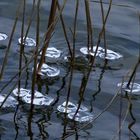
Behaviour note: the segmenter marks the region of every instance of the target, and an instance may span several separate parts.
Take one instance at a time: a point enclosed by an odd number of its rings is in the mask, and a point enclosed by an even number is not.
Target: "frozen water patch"
[[[53,47],[48,47],[45,55],[46,57],[53,58],[57,59],[58,58],[61,56],[62,51],[59,50]],[[42,55],[42,52],[41,53]]]
[[[58,68],[54,67],[52,67],[44,63],[41,68],[41,70],[39,74],[42,76],[55,77],[59,75],[60,74],[60,70]],[[38,66],[38,65],[37,64],[37,66]]]
[[[75,105],[74,103],[70,102],[69,101],[66,107],[66,102],[62,103],[64,104],[58,106],[57,109],[59,112],[64,113],[68,113],[75,112],[77,110],[78,106],[77,104]],[[86,106],[81,105],[78,111],[82,111],[80,112],[84,111],[82,112],[87,111],[89,110],[85,107]]]
[[[123,90],[127,92],[133,93],[140,92],[140,84],[136,83],[130,83],[129,87],[127,86],[128,82],[123,82],[125,83],[118,83],[117,85],[118,87],[122,87]]]
[[[98,56],[103,59],[111,60],[115,60],[119,59],[123,57],[121,54],[108,49],[107,48],[107,53],[105,56],[105,49],[99,46],[97,51],[96,56]],[[87,47],[82,47],[80,50],[81,53],[85,55],[89,55],[94,56],[96,51],[97,46],[93,46],[93,47],[92,51],[90,47],[89,51]]]
[[[6,40],[8,37],[6,34],[2,33],[0,33],[0,41]]]
[[[67,107],[66,106],[66,102],[62,103],[64,104],[58,106],[57,109],[59,112],[64,113],[69,113],[76,110],[76,105],[71,102],[68,102]]]
[[[75,116],[75,112],[70,113],[68,114],[68,118],[72,120],[74,119],[76,121],[81,123],[88,122],[92,121],[93,119],[93,115],[91,113],[87,112],[79,111]]]
[[[49,106],[54,100],[54,99],[46,95],[44,95],[41,93],[37,91],[35,91],[34,95],[33,104],[36,105],[44,105]],[[20,92],[18,95],[18,88],[17,88],[13,90],[13,94],[16,96],[17,96],[21,97],[22,101],[29,104],[31,103],[31,90],[26,89],[22,88],[19,90]]]
[[[38,95],[36,96],[36,94],[35,95],[33,100],[33,103],[34,105],[40,105],[40,106],[43,106],[44,105],[44,106],[48,106],[51,105],[52,102],[55,100],[52,98],[48,96],[44,96],[44,95],[38,96]],[[22,101],[24,101],[25,103],[31,104],[31,95],[27,95],[22,98]],[[35,92],[36,93],[36,92]]]
[[[93,47],[92,51],[90,47],[88,51],[88,49],[89,48],[85,47],[80,48],[80,52],[85,55],[89,55],[94,56],[95,54],[95,53],[97,46],[93,46]],[[97,51],[96,56],[98,56],[100,52],[104,50],[103,48],[99,46]]]
[[[114,60],[122,58],[123,56],[120,54],[111,50],[107,50],[107,52],[105,56],[105,51],[99,53],[99,57],[103,59],[112,60]]]
[[[13,94],[18,97],[19,95],[19,97],[23,97],[29,94],[30,94],[30,90],[22,88],[21,87],[18,94],[18,88],[17,88],[13,90]]]
[[[23,44],[26,46],[32,47],[36,46],[36,41],[32,38],[26,37],[26,40],[25,37],[23,37]],[[21,38],[18,39],[19,44],[21,44]]]
[[[15,107],[18,103],[14,97],[10,96],[6,99],[6,100],[2,107],[4,108],[9,107]],[[2,103],[5,99],[6,98],[2,95],[0,95],[0,106]]]

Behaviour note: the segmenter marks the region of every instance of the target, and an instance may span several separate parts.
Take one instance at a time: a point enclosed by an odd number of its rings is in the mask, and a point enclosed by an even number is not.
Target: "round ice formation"
[[[36,105],[43,105],[47,106],[51,105],[51,104],[54,100],[54,99],[48,96],[40,95],[42,96],[37,96],[35,95],[33,100],[33,104]],[[24,96],[22,99],[22,101],[24,101],[26,103],[31,104],[31,95],[26,95],[28,96]]]
[[[107,50],[106,57],[105,55],[105,51],[99,53],[99,57],[105,59],[112,60],[119,59],[124,56],[122,56],[122,55],[111,50]]]
[[[85,55],[89,55],[94,56],[95,54],[95,53],[97,46],[93,46],[92,51],[90,47],[89,49],[89,51],[87,47],[82,47],[80,50],[80,52],[84,54]],[[104,51],[104,49],[100,47],[99,46],[96,54],[97,57],[101,51]]]
[[[41,68],[41,70],[39,74],[43,76],[54,77],[58,76],[60,74],[60,70],[54,67],[51,67],[44,63]]]
[[[17,88],[13,90],[13,94],[16,96],[23,97],[29,95],[31,95],[31,90],[22,88],[21,87],[18,94],[18,88]],[[34,96],[37,97],[42,97],[43,95],[43,94],[37,91],[35,91]]]
[[[91,113],[85,112],[81,111],[83,112],[79,111],[75,116],[75,112],[69,113],[68,116],[69,119],[73,119],[78,122],[82,123],[92,121],[93,119],[93,115]]]
[[[8,107],[15,107],[18,103],[14,97],[10,96],[6,99],[6,100],[2,107],[5,107],[3,108]],[[0,106],[2,103],[5,99],[6,98],[2,95],[0,95]]]
[[[76,105],[71,102],[68,102],[67,107],[66,106],[66,102],[62,103],[64,104],[58,106],[57,109],[59,112],[64,113],[69,113],[76,110],[77,109]]]
[[[17,88],[13,90],[13,94],[16,96],[23,97],[29,94],[30,94],[30,90],[22,88],[21,87],[18,94],[18,88]]]
[[[99,56],[101,58],[111,60],[119,59],[124,56],[122,56],[122,55],[118,53],[111,50],[107,49],[107,53],[105,57],[105,49],[103,49],[103,48],[99,46],[97,51],[96,56]],[[86,55],[89,55],[94,56],[97,48],[97,46],[93,46],[93,47],[92,51],[90,47],[89,51],[87,47],[84,47],[82,49],[81,47],[80,52]]]
[[[0,33],[0,41],[6,40],[8,36],[5,34],[4,33]]]
[[[45,56],[51,58],[55,58],[55,59],[60,57],[62,52],[59,50],[53,47],[48,47],[46,52]],[[41,53],[42,55],[42,52]]]
[[[80,52],[84,54],[84,55],[88,55],[89,53],[87,47],[82,47],[81,49],[80,47]]]
[[[118,85],[118,87],[122,87],[123,90],[127,92],[133,93],[138,92],[140,92],[140,84],[136,83],[130,83],[129,87],[127,86],[128,82],[123,82],[125,83],[118,83],[117,87]]]
[[[37,91],[35,91],[34,96],[33,104],[36,105],[47,105],[48,106],[52,103],[54,99],[46,95],[44,95],[41,93]],[[18,95],[18,88],[17,88],[13,90],[13,94],[16,96],[20,95],[18,96],[22,98],[20,99],[26,103],[29,103],[30,105],[31,101],[31,90],[26,89],[22,88],[19,90],[20,92]]]
[[[23,44],[30,47],[36,46],[36,41],[33,39],[28,37],[27,36],[25,40],[25,37],[23,37]],[[21,44],[21,38],[18,39],[19,44]]]
[[[73,102],[68,102],[67,107],[66,106],[66,102],[62,103],[64,104],[58,106],[57,109],[59,112],[63,113],[67,113],[76,112],[76,111],[78,107],[79,106],[72,103]],[[80,104],[80,109],[79,107],[78,111],[88,111],[88,110],[85,106],[81,105]]]

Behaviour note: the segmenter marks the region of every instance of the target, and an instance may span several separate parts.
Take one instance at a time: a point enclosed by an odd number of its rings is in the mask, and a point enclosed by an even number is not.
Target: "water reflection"
[[[140,136],[138,132],[136,131],[138,130],[134,130],[135,126],[137,121],[134,115],[133,110],[134,106],[132,101],[131,98],[131,96],[130,98],[127,91],[126,95],[127,101],[128,99],[129,107],[129,113],[132,120],[129,124],[128,127],[128,128],[130,132],[130,137],[133,137],[134,135],[135,139],[140,139]],[[131,136],[132,133],[133,136]]]

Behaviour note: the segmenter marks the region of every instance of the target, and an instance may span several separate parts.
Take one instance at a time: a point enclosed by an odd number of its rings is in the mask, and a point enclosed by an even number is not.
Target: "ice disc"
[[[122,87],[123,90],[127,92],[131,92],[129,93],[133,92],[131,93],[140,92],[140,84],[136,83],[130,83],[129,87],[127,86],[128,82],[123,82],[125,83],[118,83],[117,87],[118,85],[118,87]]]
[[[0,33],[0,41],[6,40],[8,37],[6,34],[2,33]]]
[[[51,104],[54,100],[54,99],[46,95],[47,96],[44,95],[43,97],[43,95],[39,97],[35,96],[34,95],[33,103],[34,105],[38,105],[43,106],[41,105],[47,106],[51,105]],[[21,99],[26,103],[31,104],[31,95],[26,95],[28,96],[25,96]]]
[[[114,60],[122,58],[123,56],[120,54],[111,50],[107,50],[107,53],[105,57],[105,51],[99,53],[99,57],[103,59]]]
[[[22,88],[21,87],[18,94],[18,88],[16,88],[13,90],[13,94],[16,96],[23,97],[29,94],[30,94],[30,90]]]
[[[75,112],[69,113],[68,116],[69,119],[73,119],[78,122],[82,123],[92,121],[93,117],[93,115],[91,113],[87,112],[79,111],[75,116]]]
[[[87,47],[84,47],[80,48],[80,52],[85,55],[89,55],[94,56],[95,55],[96,47],[98,46],[93,46],[92,50],[90,47],[89,49],[89,51]],[[100,52],[104,50],[104,49],[99,46],[97,51],[96,56],[98,56]]]
[[[32,47],[36,46],[36,41],[32,38],[26,37],[26,40],[25,37],[23,37],[23,44],[27,46]],[[21,38],[18,39],[19,44],[21,44]]]
[[[59,50],[53,47],[48,47],[46,52],[45,56],[51,58],[55,58],[56,59],[60,57],[62,52]],[[41,53],[42,55],[42,52]]]
[[[27,96],[31,96],[31,90],[22,88],[21,87],[18,94],[18,88],[17,88],[13,90],[13,94],[16,96],[22,97]],[[35,90],[34,95],[34,97],[38,97],[37,98],[45,96],[43,94]]]
[[[66,102],[62,103],[64,104],[58,106],[57,109],[59,112],[64,113],[69,113],[76,110],[77,106],[76,108],[76,105],[71,102],[68,102],[67,106],[66,107]]]
[[[52,67],[44,63],[41,68],[41,70],[39,74],[43,76],[54,77],[58,76],[60,74],[60,70],[58,68],[54,67]]]
[[[67,113],[76,112],[76,111],[78,107],[78,105],[73,103],[69,101],[66,107],[66,100],[65,102],[57,107],[57,110],[62,113]],[[88,110],[85,106],[81,105],[80,106],[80,107],[78,111],[87,111]]]

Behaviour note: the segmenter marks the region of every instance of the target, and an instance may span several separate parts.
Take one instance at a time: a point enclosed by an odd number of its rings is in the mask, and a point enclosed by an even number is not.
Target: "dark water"
[[[75,139],[82,140],[109,140],[113,139],[132,140],[140,139],[140,99],[138,95],[131,100],[132,104],[132,111],[128,106],[130,103],[127,98],[122,98],[118,96],[109,108],[95,121],[80,131],[76,131],[84,124],[76,124],[72,121],[67,121],[66,116],[57,112],[57,106],[63,103],[67,97],[70,74],[70,70],[68,64],[61,60],[56,63],[58,64],[53,64],[59,68],[61,72],[59,77],[55,79],[38,80],[36,87],[36,89],[45,94],[49,95],[55,99],[55,103],[49,107],[37,107],[33,112],[33,117],[30,119],[30,108],[28,105],[21,103],[15,109],[2,109],[0,113],[0,138],[3,140],[27,140],[25,139],[44,140],[48,139],[51,140],[59,140],[68,133],[75,132],[75,134],[67,138],[67,140],[71,140]],[[104,69],[104,61],[97,59],[95,68],[91,73],[85,92],[82,104],[86,106],[94,116],[98,115],[108,104],[118,90],[117,83],[121,82],[123,77],[127,74],[127,72],[133,68],[138,58],[140,46],[139,42],[140,34],[140,28],[139,24],[138,13],[140,6],[140,0],[114,0],[113,4],[106,27],[106,37],[108,48],[123,54],[123,59],[114,61],[107,64],[110,69]],[[18,38],[20,37],[21,27],[21,18],[20,18],[17,25],[12,42],[5,73],[0,83],[0,87],[2,88],[18,70],[18,61],[19,57],[18,48]],[[0,0],[0,32],[5,33],[10,36],[16,13],[17,7],[20,1],[18,0]],[[86,19],[84,9],[84,2],[81,0],[78,16],[76,46],[76,53],[82,55],[79,51],[80,48],[87,45]],[[70,101],[74,102],[78,102],[80,98],[79,92],[79,88],[81,84],[81,81],[85,74],[86,68],[85,70],[86,63],[80,68],[78,65],[74,70],[70,96]],[[94,37],[94,43],[96,46],[97,39],[102,26],[102,22],[100,8],[100,4],[91,1],[91,16],[93,17]],[[68,51],[67,46],[60,23],[58,23],[50,44],[66,53]],[[69,29],[73,27],[74,17],[74,6],[75,2],[71,0],[67,3],[63,13],[64,15],[65,23],[67,26],[70,41],[72,42],[72,36]],[[42,0],[40,11],[40,16],[41,20],[40,27],[40,38],[42,38],[47,26],[47,20],[51,1],[47,0]],[[33,64],[31,63],[24,73],[21,82],[21,86],[24,88],[31,89],[32,69]],[[8,40],[0,42],[0,63],[2,64]],[[26,28],[28,22],[27,20],[31,13],[32,0],[28,0],[26,10]],[[35,18],[30,29],[29,36],[35,38],[36,23]],[[14,79],[2,93],[3,94],[7,95],[11,89],[12,86],[16,83],[17,79]],[[138,69],[136,76],[135,82],[140,83],[140,73]],[[120,124],[121,121],[122,127],[120,134],[118,131]],[[108,4],[104,4],[105,11],[107,11]],[[30,57],[29,56],[23,60],[24,64]],[[125,119],[125,115],[128,110],[128,116]],[[103,46],[103,40],[100,45]],[[14,116],[16,111],[17,113],[15,118]],[[120,111],[122,115],[120,118]]]

